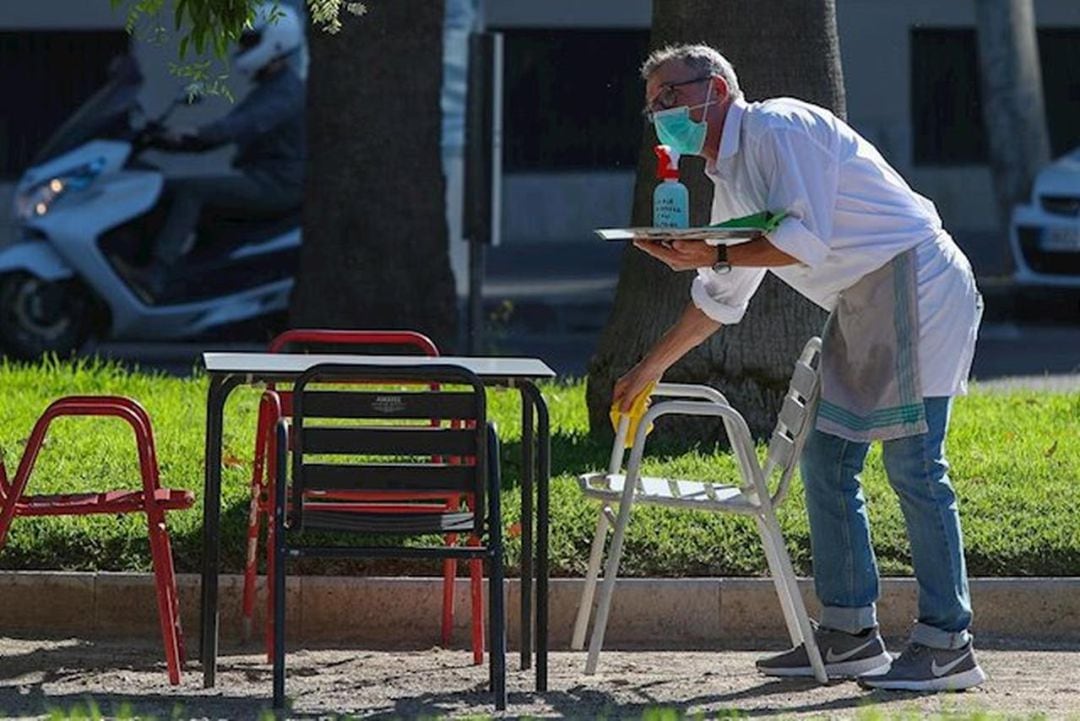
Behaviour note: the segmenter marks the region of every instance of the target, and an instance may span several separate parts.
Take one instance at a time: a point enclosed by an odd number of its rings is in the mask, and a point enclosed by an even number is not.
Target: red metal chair
[[[254,613],[260,525],[267,520],[266,560],[267,588],[272,588],[274,574],[273,559],[273,524],[269,522],[272,510],[274,480],[268,471],[274,457],[272,449],[277,421],[292,414],[292,392],[277,390],[271,385],[260,400],[252,478],[242,611],[245,637],[250,638]],[[382,347],[410,347],[432,357],[440,355],[435,344],[423,334],[411,331],[391,331],[291,329],[274,338],[268,348],[269,352],[283,352],[291,345],[324,345],[355,349],[368,349]],[[450,497],[441,492],[428,494],[412,491],[407,494],[351,491],[327,497],[338,511],[346,510],[341,501],[349,502],[348,509],[357,512],[414,513],[419,511],[444,512],[458,509],[463,501],[473,507],[471,496]],[[482,665],[484,650],[483,615],[483,560],[470,560],[471,640],[474,664]],[[448,646],[452,637],[454,609],[454,582],[457,575],[457,559],[445,559],[443,565],[443,586],[441,636],[443,647]],[[268,593],[265,636],[267,655],[271,657],[273,640],[271,598]],[[446,545],[455,545],[458,541],[457,534],[447,534]],[[480,540],[471,536],[466,543],[476,545]]]
[[[0,463],[0,549],[4,545],[8,531],[15,516],[91,515],[97,514],[146,513],[155,582],[158,609],[170,684],[179,684],[185,655],[171,547],[166,526],[165,511],[191,508],[195,497],[190,491],[161,488],[151,423],[147,412],[133,399],[115,396],[68,396],[53,402],[35,424],[13,479],[10,483],[1,461]],[[68,494],[26,495],[25,490],[50,424],[56,419],[65,416],[117,417],[128,423],[134,431],[138,453],[142,490],[121,490]]]

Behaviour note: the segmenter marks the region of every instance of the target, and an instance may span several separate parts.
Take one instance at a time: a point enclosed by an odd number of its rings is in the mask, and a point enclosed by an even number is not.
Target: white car
[[[1076,148],[1041,170],[1036,177],[1032,193],[1032,203],[1014,206],[1010,231],[1010,243],[1016,263],[1015,279],[1018,284],[1027,285],[1080,287],[1080,148]]]

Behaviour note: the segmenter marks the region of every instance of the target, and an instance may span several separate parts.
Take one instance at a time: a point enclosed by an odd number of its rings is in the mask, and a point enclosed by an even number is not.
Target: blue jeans
[[[899,498],[906,524],[918,588],[918,620],[910,640],[935,648],[959,648],[969,641],[968,629],[972,618],[962,537],[955,493],[947,474],[944,445],[952,402],[950,397],[924,397],[928,427],[928,433],[883,442],[883,459],[889,482]],[[823,607],[822,626],[852,633],[876,625],[876,602],[879,596],[878,568],[872,547],[864,496],[859,482],[870,444],[854,442],[813,429],[802,452],[801,467],[810,524],[815,588]]]

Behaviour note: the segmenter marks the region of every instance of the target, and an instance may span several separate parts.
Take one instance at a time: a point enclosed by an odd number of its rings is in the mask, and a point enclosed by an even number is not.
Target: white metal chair
[[[594,674],[603,642],[631,507],[635,503],[651,504],[754,515],[793,645],[805,644],[817,681],[828,682],[825,670],[774,509],[785,497],[806,436],[810,430],[819,390],[819,376],[815,364],[821,348],[820,338],[811,338],[798,360],[771,439],[764,468],[758,463],[753,440],[744,419],[717,390],[705,385],[658,384],[651,395],[676,398],[653,405],[638,424],[625,474],[621,473],[630,419],[623,415],[616,433],[608,472],[584,474],[578,479],[585,495],[603,502],[592,544],[586,580],[572,636],[572,649],[583,649],[609,525],[614,526],[589,646],[586,674]],[[721,417],[742,479],[739,484],[641,477],[640,470],[648,428],[655,419],[665,415]],[[775,473],[779,475],[774,492],[769,491],[769,481]]]

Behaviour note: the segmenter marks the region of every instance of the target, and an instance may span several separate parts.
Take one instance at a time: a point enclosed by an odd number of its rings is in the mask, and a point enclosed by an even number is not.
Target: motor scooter
[[[113,62],[108,80],[49,140],[17,183],[14,203],[15,239],[0,250],[0,351],[18,359],[32,359],[49,352],[67,356],[91,340],[160,340],[190,338],[216,327],[285,311],[292,288],[301,240],[299,207],[280,214],[256,215],[249,210],[207,207],[197,223],[194,246],[185,257],[180,276],[171,279],[162,299],[147,298],[127,269],[145,265],[170,203],[164,172],[139,157],[149,147],[147,130],[162,126],[174,103],[160,117],[137,128],[135,121],[142,112],[137,99],[143,78],[133,58],[125,56]]]

